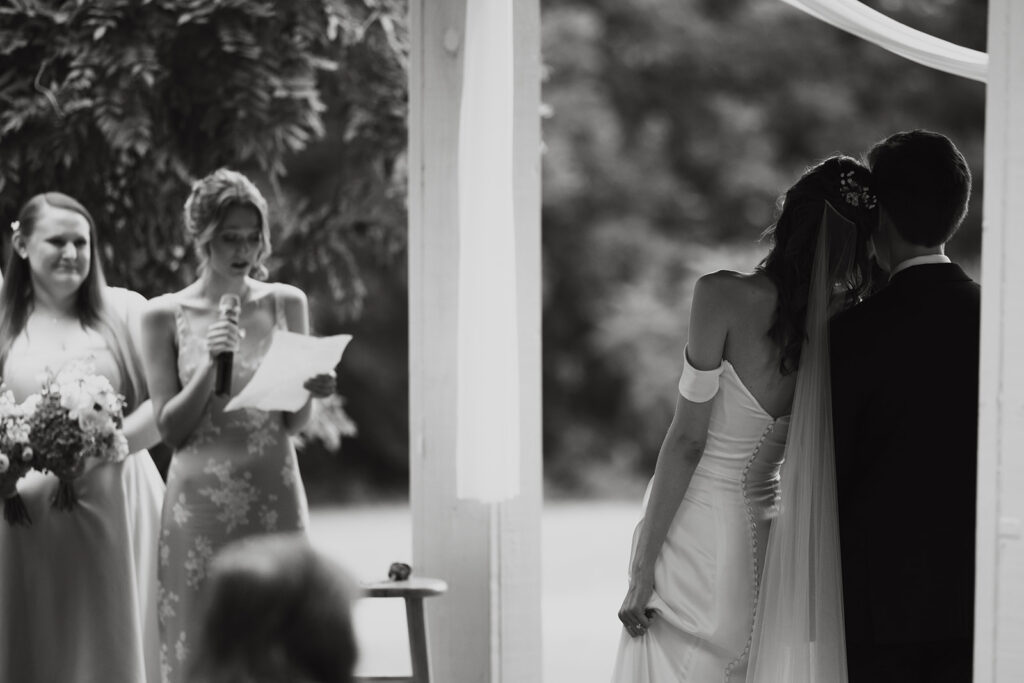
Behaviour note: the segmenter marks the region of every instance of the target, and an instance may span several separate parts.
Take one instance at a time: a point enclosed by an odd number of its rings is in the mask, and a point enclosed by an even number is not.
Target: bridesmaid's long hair
[[[17,230],[26,238],[30,237],[42,212],[46,207],[59,208],[79,214],[87,220],[90,232],[90,268],[78,290],[75,302],[75,312],[82,325],[101,334],[111,349],[122,378],[121,393],[125,395],[128,413],[148,397],[140,358],[129,334],[126,321],[112,309],[109,292],[101,265],[95,222],[86,208],[74,198],[59,192],[45,192],[34,196],[28,200],[19,213]],[[35,302],[30,264],[12,249],[6,267],[0,293],[0,374],[5,365],[14,341],[23,332]]]
[[[869,168],[850,156],[837,155],[828,158],[807,170],[801,177],[780,199],[780,210],[776,222],[763,234],[772,244],[770,252],[756,269],[771,278],[778,291],[777,303],[767,335],[780,350],[780,372],[785,376],[798,369],[802,347],[807,335],[805,328],[810,281],[816,247],[826,203],[856,227],[855,252],[851,267],[837,278],[847,292],[847,304],[857,301],[871,285],[871,269],[868,254],[868,239],[878,224],[877,200],[871,197],[871,177]]]

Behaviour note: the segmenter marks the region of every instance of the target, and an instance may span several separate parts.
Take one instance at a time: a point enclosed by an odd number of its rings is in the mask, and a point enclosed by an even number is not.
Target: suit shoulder
[[[830,328],[834,330],[850,330],[855,329],[863,324],[865,319],[869,319],[874,316],[881,303],[881,293],[879,293],[841,311],[831,318],[830,323]]]

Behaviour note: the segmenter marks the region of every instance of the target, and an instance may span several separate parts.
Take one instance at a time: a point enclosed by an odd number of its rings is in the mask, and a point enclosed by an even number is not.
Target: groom
[[[891,273],[887,286],[868,300],[837,316],[830,324],[833,408],[849,683],[969,683],[972,667],[976,455],[979,343],[980,287],[944,255],[944,244],[960,226],[967,209],[972,179],[965,159],[949,139],[937,133],[917,130],[895,134],[875,145],[868,154],[874,192],[881,208],[879,226],[873,240],[879,266]]]

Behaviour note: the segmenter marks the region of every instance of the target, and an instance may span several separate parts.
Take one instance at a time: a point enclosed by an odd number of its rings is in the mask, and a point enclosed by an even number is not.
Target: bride
[[[778,219],[770,231],[772,250],[752,274],[720,271],[700,278],[694,289],[689,330],[675,411],[644,500],[644,514],[634,533],[628,590],[618,615],[624,625],[613,675],[614,683],[801,680],[810,670],[835,672],[818,680],[845,681],[845,671],[828,384],[827,322],[830,302],[852,303],[868,286],[868,238],[877,222],[876,202],[870,191],[870,171],[850,157],[833,156],[808,170],[785,194]]]

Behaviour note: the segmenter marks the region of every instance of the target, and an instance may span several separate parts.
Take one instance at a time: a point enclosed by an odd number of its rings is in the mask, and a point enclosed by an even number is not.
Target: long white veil
[[[746,678],[747,683],[846,683],[847,678],[831,400],[828,330],[829,305],[837,275],[849,267],[855,249],[856,227],[826,203],[820,227],[809,289],[806,322],[808,337],[802,350],[780,483],[780,510],[770,529]]]

